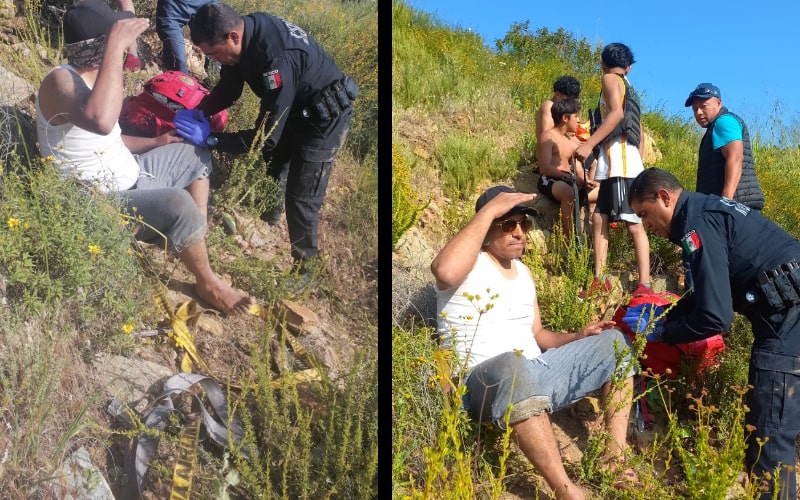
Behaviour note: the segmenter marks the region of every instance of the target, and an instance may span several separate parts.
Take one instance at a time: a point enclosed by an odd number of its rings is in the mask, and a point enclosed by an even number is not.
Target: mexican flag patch
[[[702,244],[699,236],[694,229],[683,237],[681,241],[682,248],[687,255],[691,255],[695,251],[701,248]]]
[[[282,84],[281,76],[278,70],[274,69],[263,74],[265,82],[270,90],[274,90],[280,88]]]

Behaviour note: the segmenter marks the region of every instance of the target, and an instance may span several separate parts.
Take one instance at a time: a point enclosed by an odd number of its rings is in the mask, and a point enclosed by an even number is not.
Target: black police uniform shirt
[[[261,108],[255,127],[260,126],[264,116],[269,113],[263,130],[270,133],[262,150],[270,151],[277,145],[289,119],[300,116],[302,110],[318,92],[344,76],[330,55],[325,52],[312,37],[299,27],[288,21],[267,13],[255,13],[242,16],[244,23],[241,57],[237,66],[222,65],[219,82],[199,106],[207,116],[229,107],[241,96],[245,82],[261,100]],[[258,128],[231,133],[220,134],[217,149],[231,153],[243,153],[247,151],[255,138]]]
[[[756,288],[757,277],[761,272],[775,268],[794,259],[800,261],[800,242],[760,213],[741,204],[718,196],[682,191],[676,203],[669,239],[683,248],[684,255],[689,261],[694,282],[694,291],[681,299],[666,315],[661,340],[672,344],[695,341],[729,330],[732,323],[734,310],[743,313],[751,307],[745,295]]]

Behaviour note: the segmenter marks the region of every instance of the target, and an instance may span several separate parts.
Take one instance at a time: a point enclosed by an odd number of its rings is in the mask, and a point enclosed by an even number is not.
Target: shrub
[[[434,153],[446,191],[462,199],[470,197],[477,188],[482,180],[488,179],[492,182],[498,182],[507,181],[516,171],[516,164],[519,158],[519,152],[511,153],[510,157],[498,153],[493,143],[487,138],[471,136],[467,134],[455,133],[447,136],[437,143]]]
[[[426,206],[419,203],[419,196],[411,185],[411,172],[405,159],[393,144],[392,151],[392,248],[394,248],[402,235],[416,223],[419,215]]]
[[[49,308],[60,309],[99,340],[105,336],[102,331],[116,324],[120,332],[123,325],[139,318],[144,296],[142,289],[146,289],[136,255],[131,246],[133,240],[128,219],[120,214],[120,209],[110,197],[85,188],[77,182],[63,179],[46,160],[35,170],[20,166],[16,172],[3,177],[3,202],[0,207],[4,245],[0,245],[0,271],[7,281],[6,294],[15,307],[34,312]]]

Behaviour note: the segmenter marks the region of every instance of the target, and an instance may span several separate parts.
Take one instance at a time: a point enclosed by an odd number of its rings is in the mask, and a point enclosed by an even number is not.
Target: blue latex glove
[[[186,140],[197,146],[207,147],[206,141],[211,132],[211,126],[202,113],[198,110],[177,110],[173,123],[176,128],[177,133]]]
[[[663,307],[652,304],[645,303],[637,306],[629,307],[625,315],[622,319],[635,334],[642,334],[648,331],[648,327],[652,321],[656,321],[652,329],[646,338],[650,341],[659,341],[660,334],[663,330],[664,311]]]

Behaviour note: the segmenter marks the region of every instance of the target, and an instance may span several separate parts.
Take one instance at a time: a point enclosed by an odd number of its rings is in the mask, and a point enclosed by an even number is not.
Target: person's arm
[[[536,195],[525,193],[500,193],[486,204],[470,221],[467,225],[448,242],[431,263],[431,270],[436,280],[437,288],[442,291],[461,285],[474,266],[478,255],[492,223],[498,218],[504,215],[516,205],[528,203],[535,199]]]
[[[542,103],[537,114],[536,119],[535,128],[537,139],[540,139],[543,133],[549,129],[553,128],[554,124],[551,113],[551,109],[554,101],[548,99]]]
[[[741,179],[743,156],[743,124],[734,116],[728,112],[717,117],[714,123],[712,134],[712,146],[715,150],[719,150],[725,159],[725,171],[721,195],[730,199],[734,199],[736,190]]]
[[[603,121],[596,131],[580,146],[576,149],[575,154],[580,160],[584,160],[591,153],[592,149],[603,141],[615,128],[620,123],[624,117],[624,109],[622,99],[622,81],[620,77],[615,74],[609,73],[603,75],[602,82],[602,91],[606,99],[606,104],[608,107],[608,112]]]
[[[145,137],[126,135],[121,136],[123,142],[128,149],[134,154],[140,154],[161,146],[176,142],[184,142],[184,139],[173,130],[169,131],[156,137]]]
[[[224,152],[237,153],[248,150],[257,137],[260,130],[267,136],[263,147],[263,151],[271,151],[276,147],[281,137],[295,98],[299,75],[294,71],[292,61],[285,57],[276,61],[275,67],[280,75],[280,86],[274,89],[266,89],[261,98],[261,109],[254,128],[229,133],[217,134],[219,141],[217,149]],[[211,110],[208,106],[203,106],[203,111],[208,115]]]
[[[671,344],[695,341],[728,331],[733,321],[733,306],[728,267],[728,248],[725,230],[727,224],[723,219],[724,215],[707,211],[694,227],[695,237],[701,245],[688,256],[694,281],[694,290],[692,294],[681,299],[676,307],[668,312],[664,322],[660,340]]]
[[[206,116],[211,116],[216,113],[231,106],[241,95],[243,91],[245,82],[240,74],[235,68],[223,64],[220,69],[220,78],[218,82],[206,97],[201,101],[197,108],[203,111]]]
[[[138,36],[127,48],[127,54],[125,64],[126,69],[136,70],[141,69],[141,63],[138,57]],[[118,7],[120,11],[126,11],[131,13],[134,18],[135,16],[135,10],[133,0],[118,0]]]
[[[73,101],[69,114],[69,121],[76,125],[89,131],[103,135],[109,134],[117,124],[121,111],[124,94],[123,69],[123,55],[128,45],[147,29],[149,21],[143,18],[130,18],[116,21],[113,25],[106,39],[106,44],[98,75],[92,89]]]
[[[743,142],[739,140],[733,140],[719,149],[725,160],[725,174],[721,196],[734,200],[735,193],[741,178],[742,173],[743,151]]]

